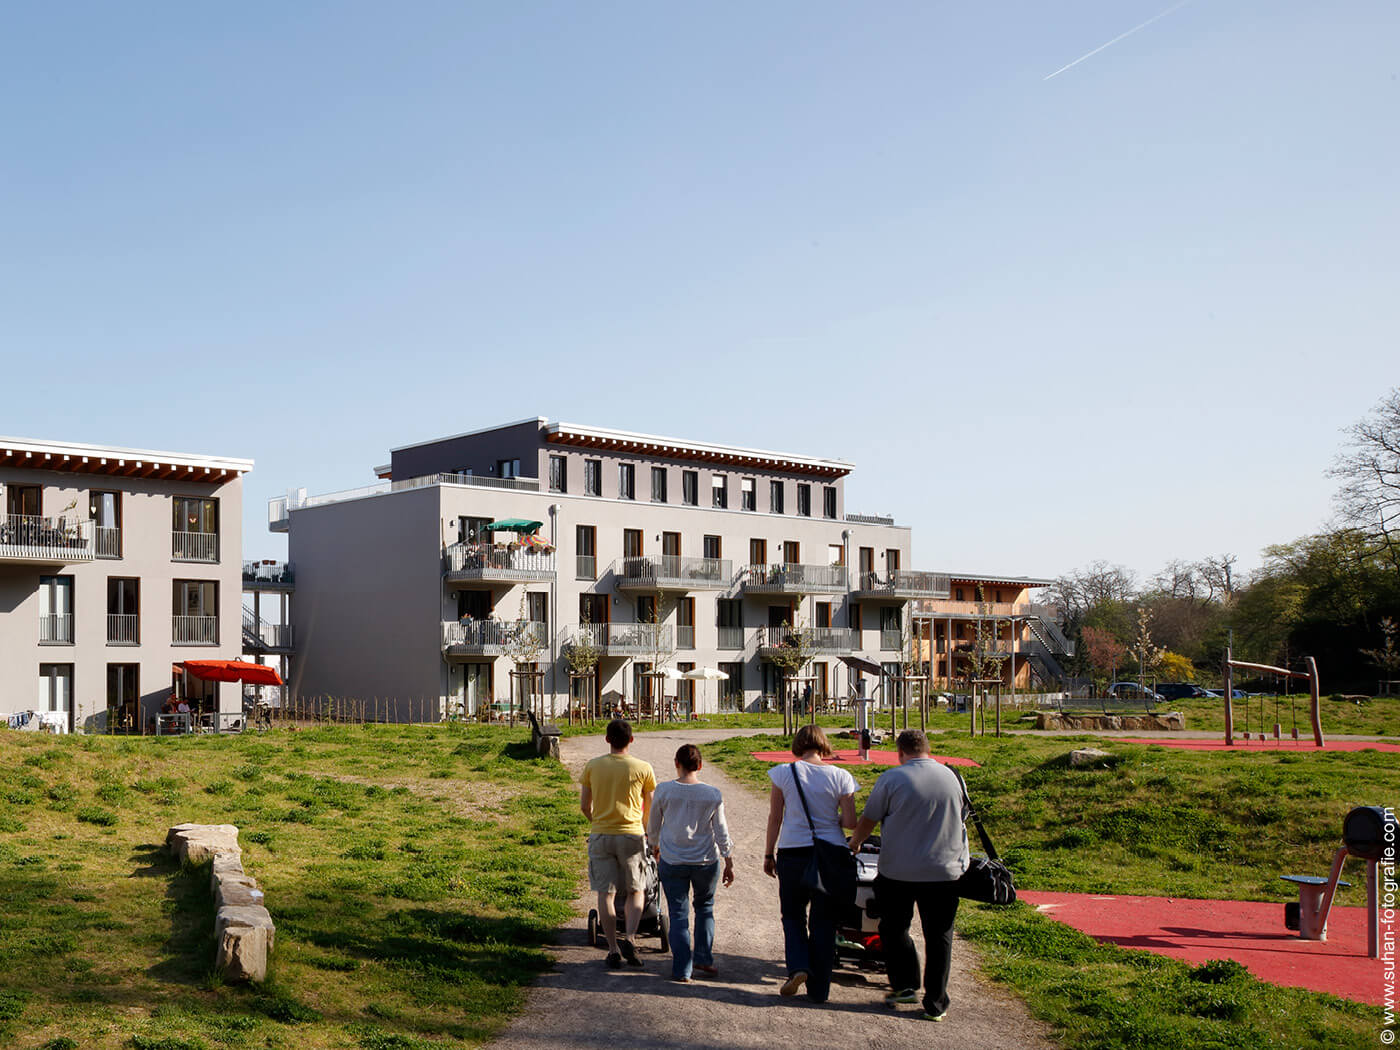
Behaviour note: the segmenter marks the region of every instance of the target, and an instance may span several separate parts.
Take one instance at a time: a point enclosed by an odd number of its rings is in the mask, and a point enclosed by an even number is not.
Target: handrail
[[[759,627],[757,633],[757,646],[761,649],[779,648],[789,644],[791,639],[800,634],[807,640],[809,652],[850,652],[856,648],[856,633],[853,628],[839,627],[805,627],[797,628],[781,627]]]
[[[446,548],[444,555],[447,573],[474,576],[484,576],[493,573],[517,574],[540,578],[552,576],[556,571],[556,553],[498,546],[487,543],[457,543]]]
[[[268,502],[270,524],[287,520],[290,511],[367,497],[443,484],[474,487],[539,492],[540,484],[538,478],[494,478],[462,473],[443,473],[439,472],[405,479],[384,481],[370,485],[311,496],[290,495],[270,498]]]
[[[528,644],[532,642],[543,647],[548,645],[548,625],[543,622],[524,620],[508,621],[488,620],[442,621],[442,644],[445,649],[458,646],[475,649],[498,647],[504,648],[517,643]]]
[[[860,575],[859,591],[880,592],[912,591],[936,598],[947,598],[951,592],[951,579],[948,575],[935,573],[910,570],[895,570],[882,575],[877,572],[865,572]]]
[[[800,592],[808,589],[832,591],[846,589],[848,576],[846,565],[820,565],[793,563],[765,565],[749,565],[744,583],[745,588],[757,590],[778,590]]]
[[[93,521],[61,516],[49,517],[11,514],[0,517],[0,557],[44,559],[57,556],[71,560],[90,560],[93,555]]]
[[[732,561],[723,559],[670,555],[623,557],[617,575],[622,584],[634,586],[652,583],[693,584],[697,585],[710,584],[727,585],[732,577]]]
[[[607,623],[603,624],[583,624],[575,626],[566,645],[586,641],[593,646],[604,649],[623,649],[640,652],[669,652],[673,650],[671,624],[625,623]]]
[[[845,521],[851,523],[891,526],[895,525],[895,519],[889,516],[848,513],[844,517]]]

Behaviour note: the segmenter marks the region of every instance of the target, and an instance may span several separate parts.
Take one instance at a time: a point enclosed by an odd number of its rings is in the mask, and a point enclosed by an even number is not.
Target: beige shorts
[[[620,889],[627,893],[645,890],[646,878],[644,836],[621,834],[590,834],[588,842],[588,868],[590,887],[595,893]]]

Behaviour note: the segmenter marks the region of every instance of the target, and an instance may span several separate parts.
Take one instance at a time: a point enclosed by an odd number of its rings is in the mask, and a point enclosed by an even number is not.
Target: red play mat
[[[1367,957],[1365,908],[1333,906],[1329,917],[1327,942],[1303,940],[1284,927],[1284,903],[1247,902],[1021,891],[1017,895],[1048,916],[1069,925],[1101,942],[1150,951],[1198,965],[1211,959],[1230,958],[1244,965],[1256,977],[1277,985],[1304,988],[1374,1005],[1382,1004],[1382,960]],[[1355,886],[1347,893],[1364,900],[1364,891]]]
[[[867,760],[862,760],[859,756],[859,749],[837,751],[826,762],[845,765],[876,765],[893,766],[898,764],[897,751],[869,750]],[[778,762],[791,762],[795,757],[788,751],[753,752],[751,756],[761,761]],[[979,763],[962,757],[933,755],[932,757],[946,765],[969,767],[980,767]]]

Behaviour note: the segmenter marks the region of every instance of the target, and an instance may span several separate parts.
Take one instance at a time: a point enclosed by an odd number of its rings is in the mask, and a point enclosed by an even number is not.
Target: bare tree
[[[1196,563],[1195,567],[1201,581],[1207,590],[1205,601],[1217,601],[1223,604],[1231,604],[1236,596],[1238,582],[1234,574],[1233,568],[1238,559],[1235,555],[1227,553],[1216,556],[1210,556]]]
[[[1346,523],[1374,537],[1381,552],[1392,565],[1400,567],[1400,386],[1389,391],[1368,415],[1347,430],[1348,448],[1338,456],[1330,475],[1341,480],[1342,486],[1337,495],[1338,508]]]
[[[1192,601],[1196,600],[1200,584],[1200,573],[1197,565],[1180,559],[1173,559],[1153,578],[1153,586],[1164,595],[1173,599]]]

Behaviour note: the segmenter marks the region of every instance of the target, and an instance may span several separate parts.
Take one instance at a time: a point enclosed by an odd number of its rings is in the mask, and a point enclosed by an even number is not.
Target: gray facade
[[[562,709],[571,689],[566,653],[584,635],[603,649],[596,684],[603,699],[634,701],[648,687],[638,668],[724,667],[735,676],[730,683],[697,683],[692,694],[697,711],[715,710],[720,696],[750,710],[778,688],[766,653],[781,642],[781,624],[813,627],[818,645],[812,668],[827,695],[846,696],[851,686],[839,656],[859,653],[886,664],[900,660],[900,629],[909,600],[946,593],[946,582],[913,572],[910,530],[878,519],[847,520],[842,489],[850,464],[535,420],[393,451],[392,479],[349,498],[313,500],[270,515],[289,531],[289,559],[296,571],[294,692],[395,703],[400,711],[482,711],[485,704],[507,700],[522,630],[536,639],[543,689]],[[511,519],[542,523],[536,533],[553,551],[541,554],[519,546],[519,533],[485,533],[481,525]],[[688,684],[667,682],[665,695],[687,694]],[[777,485],[782,511],[771,501]]]
[[[237,684],[199,683],[173,671],[183,660],[240,658],[242,474],[253,467],[250,461],[0,438],[0,669],[0,714],[52,712],[68,731],[144,730],[177,685],[205,702],[211,712],[240,712],[241,698]]]

